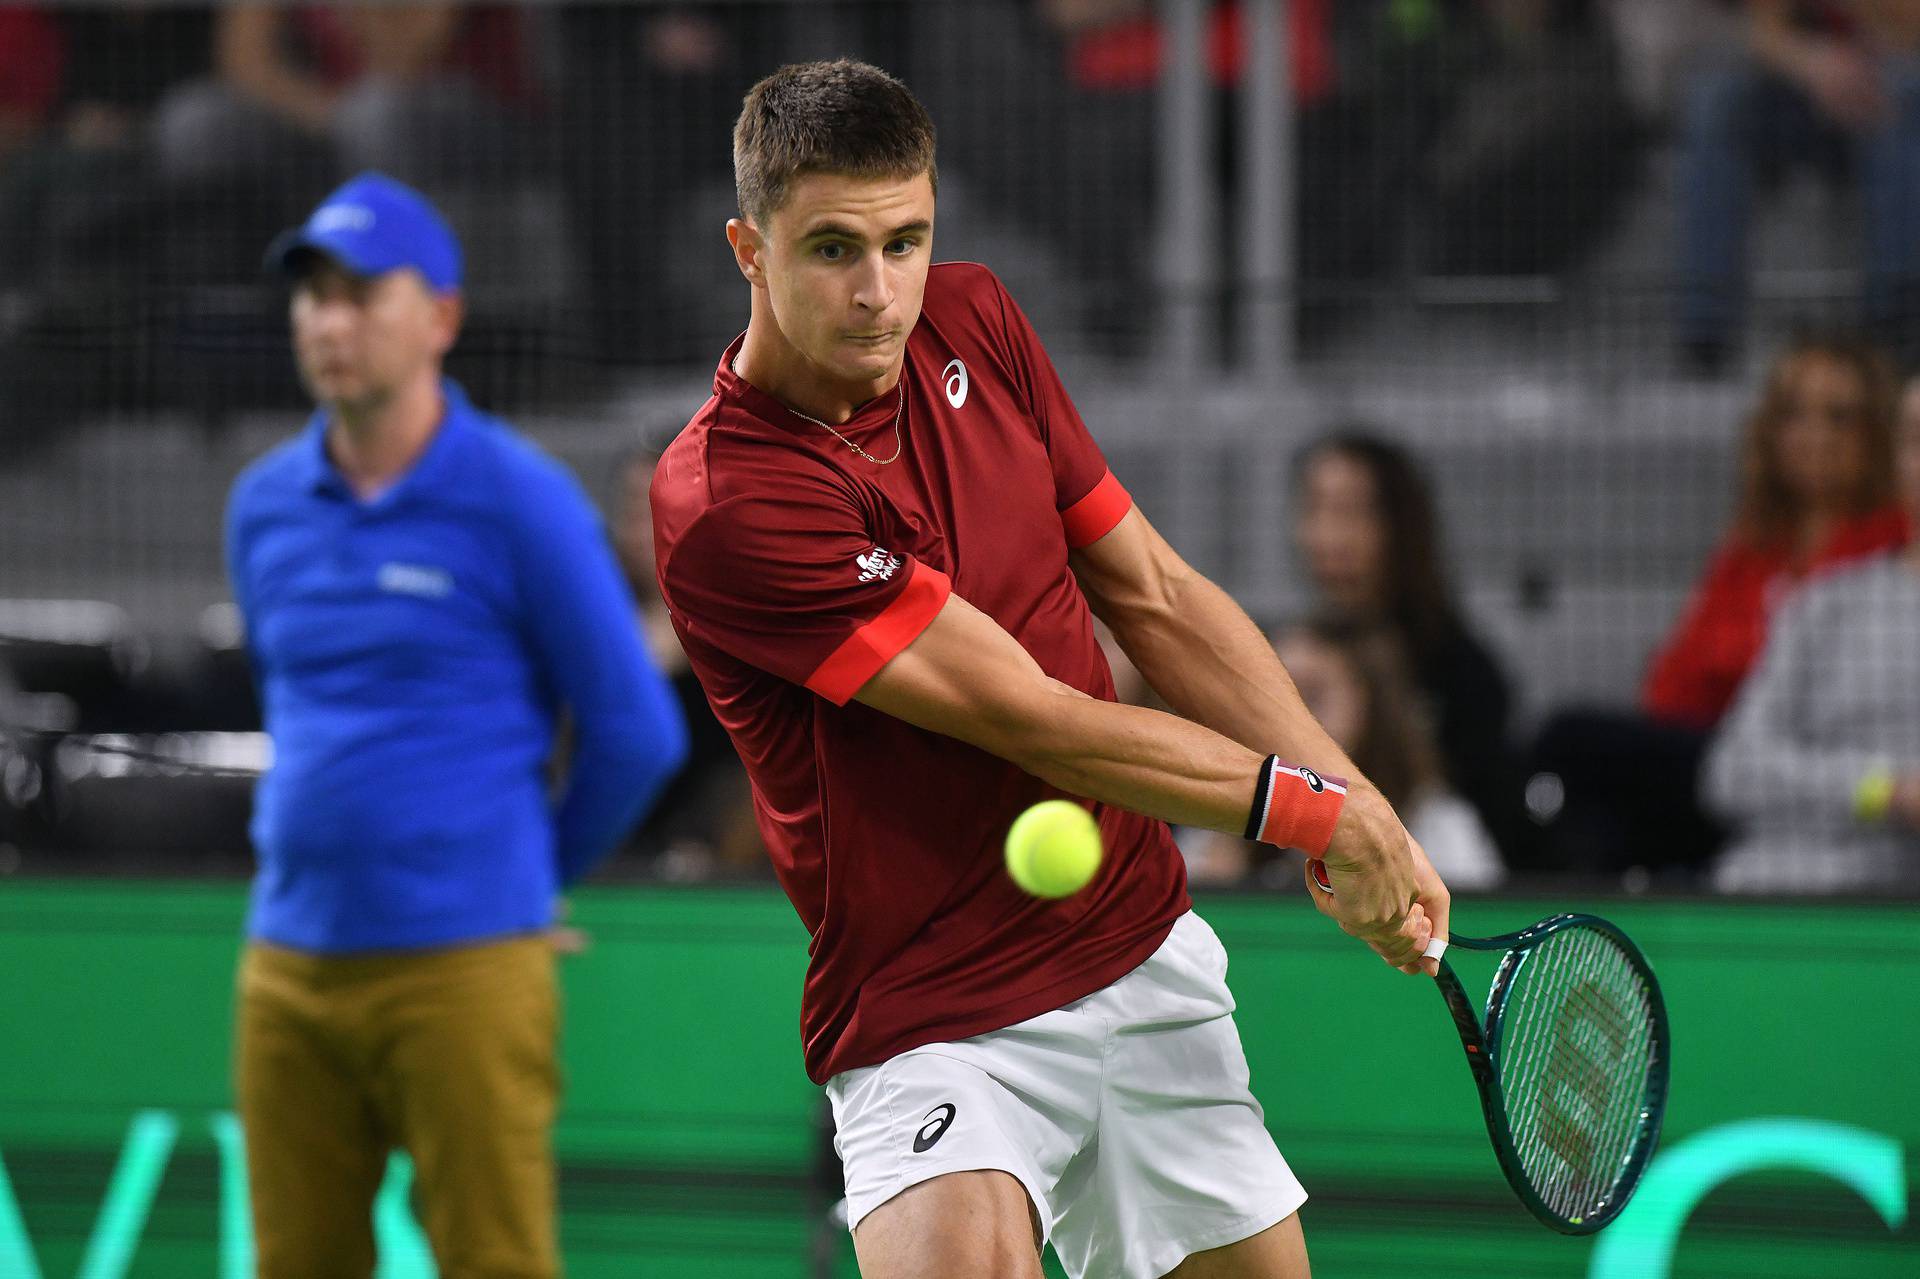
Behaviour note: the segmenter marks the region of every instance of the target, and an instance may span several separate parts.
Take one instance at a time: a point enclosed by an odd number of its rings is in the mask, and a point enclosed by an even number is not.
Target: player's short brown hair
[[[910,178],[926,173],[937,189],[934,124],[924,106],[902,82],[873,65],[845,58],[839,60],[788,64],[760,81],[747,93],[732,136],[738,206],[744,217],[760,226],[782,205],[792,182],[804,174],[822,172],[865,179]]]

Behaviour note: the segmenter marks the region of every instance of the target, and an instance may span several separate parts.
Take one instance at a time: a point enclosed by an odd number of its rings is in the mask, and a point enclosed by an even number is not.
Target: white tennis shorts
[[[1224,949],[1207,923],[1189,911],[1148,961],[1117,982],[1058,1010],[968,1040],[925,1045],[874,1066],[842,1072],[827,1083],[845,1175],[851,1226],[906,1188],[941,1175],[968,1170],[1003,1170],[1021,1180],[1067,1272],[1076,1279],[1158,1279],[1190,1255],[1254,1235],[1296,1212],[1307,1196],[1265,1128],[1235,1024]]]

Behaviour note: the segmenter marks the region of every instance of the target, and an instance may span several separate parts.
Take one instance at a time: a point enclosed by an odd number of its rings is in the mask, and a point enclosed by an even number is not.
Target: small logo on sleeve
[[[962,361],[956,358],[944,368],[941,375],[945,394],[950,404],[957,409],[962,407],[966,401],[969,387],[968,373]]]
[[[938,1143],[957,1116],[957,1107],[952,1103],[942,1103],[927,1114],[926,1121],[916,1133],[912,1149],[916,1153],[924,1153]]]
[[[433,599],[445,598],[453,594],[454,584],[452,574],[443,568],[394,562],[387,562],[378,570],[377,587],[384,592]]]
[[[855,558],[860,570],[858,581],[862,583],[878,580],[889,580],[904,562],[901,556],[877,546]]]

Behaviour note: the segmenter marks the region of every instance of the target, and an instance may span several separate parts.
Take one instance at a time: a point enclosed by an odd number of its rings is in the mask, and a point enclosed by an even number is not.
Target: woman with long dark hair
[[[1504,876],[1503,862],[1477,812],[1448,785],[1432,733],[1399,652],[1381,629],[1318,619],[1282,630],[1274,645],[1308,708],[1400,814],[1409,831],[1453,889],[1484,889],[1498,884]]]
[[[1445,568],[1437,510],[1426,478],[1406,450],[1362,426],[1341,429],[1308,446],[1295,465],[1296,543],[1318,599],[1318,610],[1333,618],[1378,630],[1403,658],[1435,737],[1448,782],[1473,806],[1508,856],[1527,838],[1518,765],[1506,732],[1513,698],[1498,660],[1470,629],[1453,598]]]

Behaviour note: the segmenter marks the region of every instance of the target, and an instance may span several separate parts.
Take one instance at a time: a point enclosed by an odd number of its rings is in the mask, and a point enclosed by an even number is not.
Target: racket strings
[[[1546,1131],[1561,1163],[1546,1182],[1543,1196],[1556,1211],[1573,1218],[1592,1210],[1611,1188],[1620,1166],[1614,1150],[1624,1132],[1629,1144],[1635,1125],[1641,1080],[1628,1036],[1627,1019],[1616,999],[1602,993],[1600,982],[1609,976],[1608,959],[1620,962],[1603,937],[1589,933],[1568,949],[1579,953],[1567,966],[1573,980],[1559,1011],[1545,1021],[1554,1032],[1545,1070],[1536,1089],[1538,1111],[1551,1119]]]
[[[1611,1193],[1627,1161],[1640,1126],[1648,1076],[1653,1068],[1653,1005],[1638,972],[1608,936],[1581,927],[1551,937],[1525,956],[1508,997],[1500,1067],[1514,1145],[1526,1178],[1549,1209],[1574,1222],[1599,1207]]]
[[[1513,1054],[1502,1054],[1518,1068],[1509,1090],[1509,1117],[1520,1124],[1516,1142],[1529,1178],[1544,1199],[1552,1199],[1556,1209],[1575,1170],[1586,1165],[1584,1147],[1590,1147],[1567,1106],[1555,1105],[1546,1091],[1556,1072],[1563,1077],[1577,1070],[1587,1075],[1590,1084],[1592,1065],[1561,1052],[1555,1062],[1556,1004],[1563,1008],[1570,995],[1565,983],[1592,962],[1586,948],[1575,937],[1557,946],[1555,961],[1539,966],[1531,955],[1514,992],[1513,1023],[1523,1028]],[[1558,966],[1563,972],[1545,971]]]
[[[1613,1166],[1604,1156],[1609,1134],[1623,1126],[1612,1102],[1624,1080],[1619,1074],[1628,1044],[1626,1018],[1613,1000],[1597,996],[1596,979],[1601,976],[1609,949],[1596,934],[1579,938],[1578,978],[1555,1022],[1558,1033],[1549,1063],[1559,1063],[1561,1086],[1584,1106],[1585,1124],[1564,1099],[1555,1104],[1556,1090],[1544,1088],[1543,1106],[1555,1109],[1562,1156],[1566,1163],[1552,1188],[1558,1210],[1571,1210],[1604,1193],[1612,1179]],[[1590,1026],[1598,1033],[1584,1036],[1589,1042],[1581,1044],[1579,1030]],[[1603,1176],[1607,1180],[1596,1186],[1593,1181]]]
[[[1597,936],[1568,949],[1565,998],[1554,1011],[1552,983],[1542,983],[1534,993],[1534,1039],[1545,1065],[1529,1084],[1521,1110],[1538,1124],[1538,1138],[1532,1145],[1542,1197],[1558,1213],[1573,1219],[1592,1211],[1611,1187],[1634,1131],[1644,1059],[1622,1035],[1624,1020],[1618,1003],[1596,993],[1610,949]],[[1544,1151],[1558,1157],[1546,1161]]]
[[[1596,934],[1590,938],[1591,956],[1585,976],[1569,1006],[1584,1023],[1599,1028],[1601,1061],[1581,1058],[1591,1066],[1579,1084],[1593,1122],[1586,1134],[1591,1145],[1580,1168],[1584,1175],[1565,1178],[1560,1190],[1564,1211],[1591,1211],[1612,1189],[1636,1129],[1647,1065],[1641,1046],[1651,1044],[1649,1035],[1633,1036],[1631,1014],[1622,1006],[1623,1000],[1645,1002],[1631,969],[1604,938]],[[1620,978],[1621,972],[1611,969],[1624,969],[1628,984],[1623,991],[1613,979],[1609,996],[1599,994],[1599,980]],[[1646,1025],[1651,1013],[1643,1013],[1640,1024]]]
[[[1625,969],[1627,1008],[1609,1004],[1616,1016],[1623,1016],[1623,1051],[1615,1054],[1605,1078],[1606,1111],[1602,1133],[1604,1137],[1593,1165],[1593,1177],[1600,1180],[1591,1193],[1606,1197],[1624,1169],[1641,1126],[1648,1080],[1654,1068],[1653,1008],[1649,993],[1636,972],[1603,940],[1602,945],[1609,958]]]

